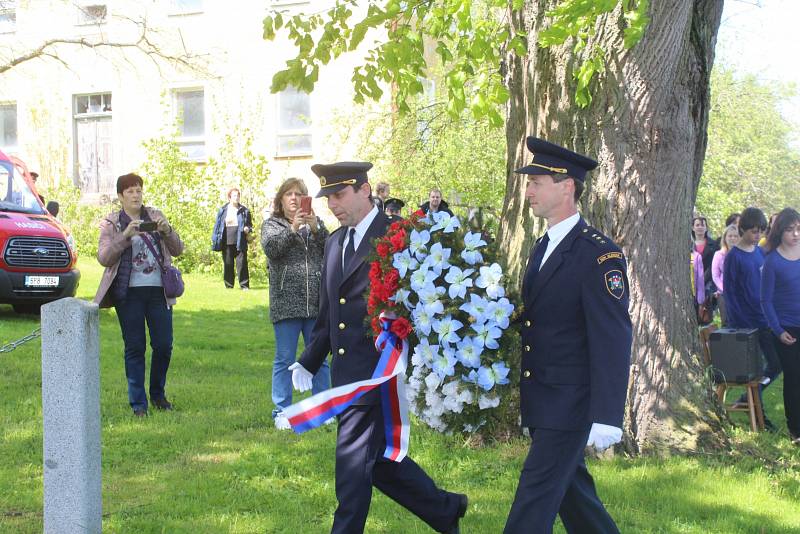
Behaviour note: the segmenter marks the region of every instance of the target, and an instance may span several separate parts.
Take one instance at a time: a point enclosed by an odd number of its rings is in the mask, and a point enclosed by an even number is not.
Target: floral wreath
[[[376,337],[382,332],[381,316],[393,317],[389,331],[409,344],[411,359],[406,390],[411,411],[431,427],[445,433],[474,432],[498,415],[498,409],[510,386],[507,352],[510,344],[507,333],[515,307],[506,295],[503,270],[497,262],[494,243],[486,234],[463,228],[458,218],[441,211],[428,216],[418,210],[408,219],[392,223],[384,236],[376,240],[374,253],[370,257],[370,287],[367,293],[368,320]]]

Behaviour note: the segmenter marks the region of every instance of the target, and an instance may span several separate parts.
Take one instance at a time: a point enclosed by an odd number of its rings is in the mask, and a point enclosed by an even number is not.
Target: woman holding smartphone
[[[292,403],[292,389],[291,373],[287,368],[295,362],[299,337],[302,332],[304,343],[309,342],[318,311],[324,245],[328,233],[321,219],[314,214],[306,185],[300,178],[289,178],[281,184],[274,199],[272,216],[263,223],[261,231],[261,243],[268,260],[269,276],[270,319],[273,324],[276,343],[276,350],[272,373],[272,398],[274,405],[272,413],[276,428],[283,430],[292,429],[282,411]],[[329,364],[325,362],[314,378],[312,392],[316,393],[330,388]]]
[[[185,246],[161,211],[143,206],[143,179],[135,174],[127,174],[117,178],[117,191],[122,210],[107,215],[101,222],[97,259],[105,269],[94,300],[101,307],[115,307],[123,338],[125,369],[128,385],[129,402],[136,417],[146,416],[148,412],[148,399],[144,388],[146,342],[145,323],[149,330],[152,353],[149,389],[150,402],[158,409],[171,410],[173,405],[167,400],[165,392],[166,375],[170,364],[173,340],[172,307],[176,302],[176,298],[167,298],[164,293],[159,262],[168,267],[173,256],[179,256]]]
[[[768,324],[775,337],[775,344],[784,374],[783,396],[788,430],[793,444],[800,445],[800,344],[798,340],[800,336],[800,213],[792,208],[786,208],[777,215],[768,235],[768,246],[770,250],[765,259],[761,274],[761,305]]]

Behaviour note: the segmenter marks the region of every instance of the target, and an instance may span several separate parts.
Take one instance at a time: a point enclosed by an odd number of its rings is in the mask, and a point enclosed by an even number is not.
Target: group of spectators
[[[788,207],[768,219],[760,209],[750,206],[740,214],[733,214],[728,217],[720,240],[716,241],[710,236],[706,219],[699,216],[693,217],[692,228],[693,245],[690,254],[694,300],[700,325],[713,322],[715,310],[719,309],[721,325],[736,329],[756,329],[764,361],[763,377],[760,392],[774,382],[783,371],[784,377],[783,393],[786,419],[790,438],[794,444],[800,445],[800,345],[796,342],[800,334],[800,212]],[[777,429],[765,414],[765,424],[770,431]]]

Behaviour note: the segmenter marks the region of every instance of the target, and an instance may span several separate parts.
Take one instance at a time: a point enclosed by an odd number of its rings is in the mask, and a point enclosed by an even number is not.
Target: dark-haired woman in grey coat
[[[261,243],[268,260],[269,274],[270,317],[273,324],[276,343],[276,350],[272,374],[272,399],[275,406],[272,413],[276,428],[286,430],[291,428],[282,411],[292,403],[292,379],[288,367],[295,362],[299,337],[302,332],[304,343],[309,342],[318,311],[323,252],[328,233],[322,221],[312,213],[301,211],[300,198],[308,194],[305,184],[298,178],[288,178],[279,188],[274,201],[272,216],[263,223],[261,231]],[[314,377],[312,392],[317,393],[330,388],[330,370],[326,361]]]

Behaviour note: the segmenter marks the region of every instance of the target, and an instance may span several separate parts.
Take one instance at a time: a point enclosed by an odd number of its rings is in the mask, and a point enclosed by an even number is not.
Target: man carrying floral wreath
[[[370,265],[365,260],[371,250],[371,241],[384,235],[390,224],[388,217],[374,206],[366,173],[373,165],[359,162],[342,162],[329,165],[315,165],[311,168],[320,179],[321,188],[318,197],[327,197],[328,206],[342,225],[325,242],[319,312],[310,342],[297,362],[290,367],[295,388],[303,392],[311,389],[313,377],[328,354],[332,352],[331,375],[333,388],[370,379],[377,367],[381,354],[376,348],[364,320],[367,315],[367,305],[364,295],[370,283]],[[459,520],[467,511],[467,496],[440,490],[426,472],[406,455],[398,462],[382,456],[387,446],[384,430],[384,415],[378,388],[359,397],[338,415],[335,478],[338,506],[334,515],[332,533],[363,533],[370,504],[373,486],[409,510],[437,531],[455,534],[459,533]]]
[[[535,137],[529,137],[526,144],[533,155],[533,162],[515,172],[528,175],[526,194],[534,214],[547,220],[548,230],[535,244],[523,279],[522,348],[520,387],[522,424],[529,428],[532,440],[505,528],[505,534],[551,533],[557,512],[569,533],[617,533],[618,529],[598,497],[584,460],[584,448],[588,445],[602,450],[621,440],[623,415],[627,391],[632,335],[625,259],[620,249],[607,237],[588,225],[577,212],[577,202],[583,190],[586,173],[598,165],[593,160]]]

